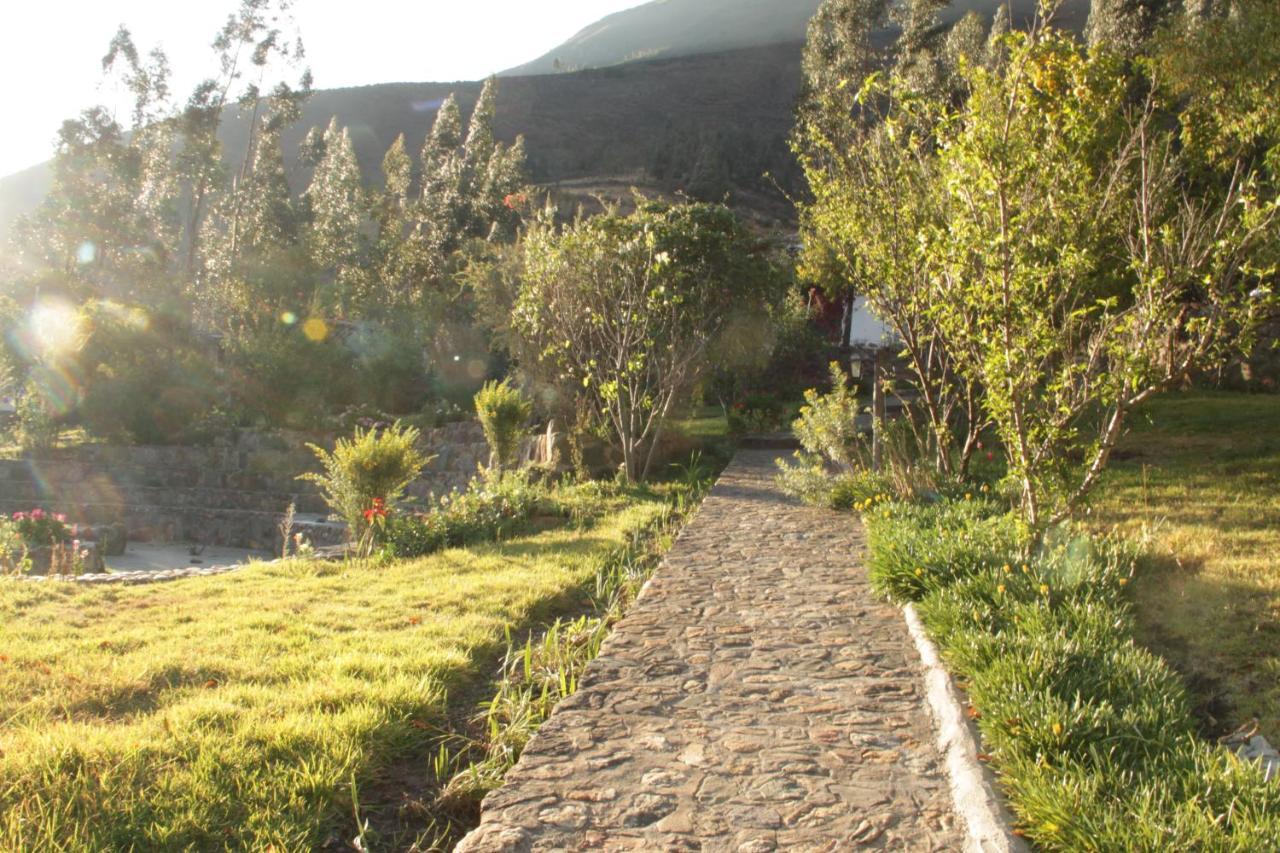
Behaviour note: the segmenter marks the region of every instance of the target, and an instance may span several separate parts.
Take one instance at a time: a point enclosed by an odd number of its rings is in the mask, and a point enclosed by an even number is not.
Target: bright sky
[[[444,81],[477,79],[538,57],[604,15],[641,4],[642,0],[361,0],[296,0],[294,11],[317,87],[324,88],[397,81]],[[194,83],[216,72],[209,43],[238,0],[179,2],[172,0],[38,0],[8,4],[0,16],[0,106],[7,121],[0,137],[0,177],[49,158],[60,123],[87,106],[115,99],[100,88],[100,60],[119,24],[126,23],[143,53],[160,44],[170,57],[175,98],[183,101]]]

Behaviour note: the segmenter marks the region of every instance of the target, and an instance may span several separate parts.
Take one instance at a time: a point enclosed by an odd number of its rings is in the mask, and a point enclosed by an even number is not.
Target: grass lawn
[[[57,850],[232,848],[302,850],[345,845],[354,836],[358,810],[398,808],[395,820],[406,834],[395,846],[406,847],[432,818],[421,802],[403,793],[430,775],[430,746],[451,716],[472,712],[477,691],[491,678],[506,626],[519,629],[583,605],[586,585],[605,558],[661,513],[657,496],[634,496],[618,500],[590,529],[560,528],[519,539],[384,566],[296,561],[253,566],[231,575],[140,587],[83,587],[0,581],[0,849]]]
[[[1256,717],[1270,741],[1280,744],[1280,396],[1221,393],[1185,393],[1156,400],[1136,418],[1093,508],[1094,519],[1133,534],[1150,533],[1154,557],[1133,588],[1141,640],[1184,674],[1209,734],[1221,734]]]

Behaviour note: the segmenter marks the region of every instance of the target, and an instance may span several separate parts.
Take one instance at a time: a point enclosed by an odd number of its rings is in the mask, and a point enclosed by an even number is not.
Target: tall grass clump
[[[346,522],[350,539],[361,544],[365,554],[372,550],[374,530],[385,522],[402,499],[406,488],[434,457],[423,453],[418,447],[421,435],[417,428],[398,422],[387,428],[365,430],[357,427],[353,439],[339,438],[332,453],[314,444],[308,445],[320,461],[324,472],[304,474],[298,478],[316,483],[329,507]]]
[[[505,470],[517,463],[523,430],[532,413],[532,403],[521,390],[513,386],[509,380],[487,382],[474,397],[475,410],[491,452],[491,465],[501,470]]]

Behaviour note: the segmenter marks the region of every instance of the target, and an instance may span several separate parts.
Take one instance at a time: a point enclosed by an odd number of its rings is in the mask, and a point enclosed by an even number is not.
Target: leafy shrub
[[[773,395],[761,392],[750,392],[730,407],[727,417],[730,434],[739,435],[755,432],[768,432],[778,428],[782,425],[785,410],[783,404]]]
[[[6,518],[0,517],[0,575],[25,574],[29,569],[30,563],[26,541],[16,522]]]
[[[12,517],[13,526],[28,547],[47,546],[71,541],[71,532],[66,523],[66,517],[60,514],[48,513],[40,507],[27,512],[16,512]]]
[[[858,400],[839,364],[833,361],[829,366],[832,389],[828,394],[820,394],[815,388],[805,391],[805,405],[801,408],[799,417],[793,424],[793,431],[805,451],[819,455],[843,471],[851,471],[867,467],[868,452],[856,423],[859,407]]]
[[[96,436],[142,444],[168,444],[188,441],[191,428],[203,422],[217,402],[222,382],[210,350],[192,345],[197,338],[188,321],[170,314],[151,313],[109,302],[88,303],[81,313],[85,339],[76,361],[85,386],[78,410],[85,427]]]
[[[552,501],[546,488],[532,481],[526,472],[517,472],[504,476],[494,468],[475,476],[466,490],[438,499],[435,506],[426,513],[389,518],[385,532],[385,547],[390,557],[405,558],[423,556],[445,548],[503,539],[524,529],[531,517],[540,512],[563,515],[566,511]]]
[[[511,467],[519,454],[522,432],[532,413],[532,403],[520,390],[505,381],[486,383],[474,397],[475,409],[486,439],[491,449],[491,463],[501,470]]]
[[[313,444],[308,446],[321,462],[325,472],[305,474],[298,478],[316,483],[329,506],[348,524],[349,535],[353,541],[363,541],[377,520],[392,514],[403,495],[405,489],[434,457],[423,454],[417,446],[421,434],[417,429],[396,423],[384,430],[355,429],[354,439],[338,439],[331,453]]]
[[[325,414],[353,405],[358,400],[357,381],[350,352],[332,338],[312,342],[297,328],[273,326],[262,330],[247,330],[228,340],[226,357],[232,380],[228,389],[236,408],[270,425],[308,427],[320,422]]]
[[[812,454],[796,453],[794,464],[781,459],[777,461],[779,486],[788,494],[799,499],[807,504],[842,510],[847,510],[860,507],[868,500],[887,491],[887,483],[883,478],[865,469],[844,473],[833,474],[822,458]]]
[[[58,416],[44,389],[35,380],[28,380],[22,394],[17,400],[14,435],[21,449],[28,453],[37,453],[49,450],[56,445],[61,429]]]

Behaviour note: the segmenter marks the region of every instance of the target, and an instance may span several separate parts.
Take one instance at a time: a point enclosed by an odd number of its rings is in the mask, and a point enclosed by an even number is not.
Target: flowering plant
[[[66,523],[67,519],[65,515],[58,513],[47,513],[43,508],[37,508],[27,512],[17,512],[13,514],[12,519],[27,546],[31,547],[48,546],[67,542],[73,537]]]

